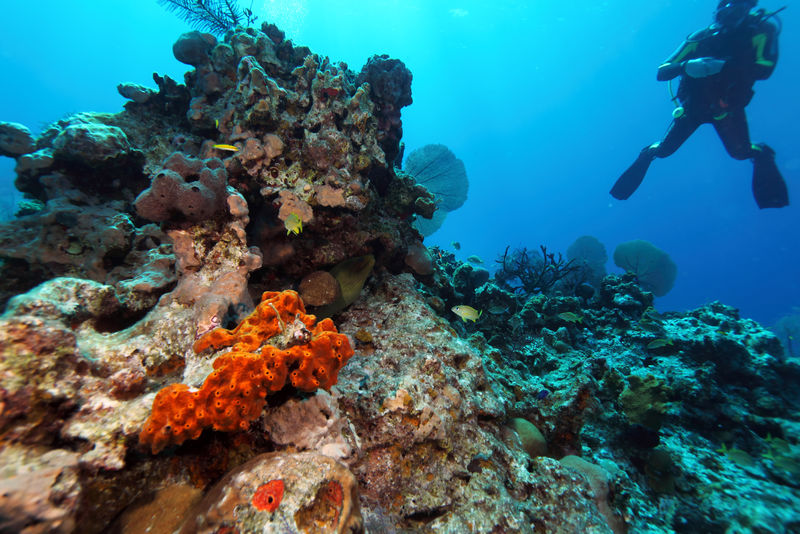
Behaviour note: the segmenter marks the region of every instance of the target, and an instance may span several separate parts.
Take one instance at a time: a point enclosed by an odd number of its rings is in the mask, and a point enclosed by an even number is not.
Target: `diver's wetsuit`
[[[750,14],[744,22],[734,29],[721,30],[713,25],[690,36],[666,62],[659,67],[658,80],[665,81],[682,76],[677,95],[684,111],[673,120],[663,140],[643,149],[639,157],[611,190],[612,195],[620,199],[627,199],[642,181],[651,161],[655,158],[664,158],[674,153],[703,122],[714,126],[728,153],[734,158],[740,160],[753,158],[754,174],[753,191],[760,208],[788,206],[788,192],[774,162],[774,151],[765,144],[751,145],[745,110],[754,93],[752,88],[755,81],[767,79],[772,73],[778,60],[777,27],[759,14]],[[686,62],[698,58],[714,58],[726,60],[720,73],[694,78],[685,73]]]

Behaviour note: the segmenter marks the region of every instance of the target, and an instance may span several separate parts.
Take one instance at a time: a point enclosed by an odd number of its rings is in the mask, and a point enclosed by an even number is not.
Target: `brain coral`
[[[260,414],[268,394],[281,390],[289,380],[293,387],[303,391],[313,391],[320,387],[328,389],[336,383],[339,371],[353,354],[348,338],[338,333],[331,319],[325,319],[316,324],[315,316],[307,315],[302,301],[294,290],[281,292],[265,292],[258,307],[233,330],[218,328],[199,338],[193,348],[198,352],[210,348],[232,347],[232,351],[219,356],[213,363],[214,371],[206,378],[201,388],[195,390],[184,384],[175,384],[165,387],[156,395],[151,414],[140,435],[140,442],[156,453],[169,444],[179,444],[188,439],[196,439],[207,426],[224,432],[248,428],[250,422]],[[279,334],[289,332],[285,349],[266,343]]]

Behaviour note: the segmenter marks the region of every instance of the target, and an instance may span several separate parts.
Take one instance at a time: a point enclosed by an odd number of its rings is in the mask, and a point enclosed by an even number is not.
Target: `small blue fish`
[[[510,309],[506,306],[498,305],[493,305],[487,309],[488,312],[493,315],[501,315],[508,312],[509,310]]]
[[[536,394],[535,398],[538,400],[543,400],[549,396],[550,392],[546,389],[542,389]]]

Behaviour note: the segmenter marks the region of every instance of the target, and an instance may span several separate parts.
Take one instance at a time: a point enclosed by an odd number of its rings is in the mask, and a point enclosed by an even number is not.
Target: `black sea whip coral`
[[[185,21],[195,28],[217,34],[223,34],[239,25],[244,21],[248,27],[256,20],[251,8],[241,9],[236,0],[158,0],[159,4],[176,13]]]

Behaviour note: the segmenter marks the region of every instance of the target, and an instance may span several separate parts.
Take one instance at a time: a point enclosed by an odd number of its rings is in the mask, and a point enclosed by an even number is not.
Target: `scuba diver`
[[[653,159],[669,157],[704,123],[712,124],[730,156],[737,160],[752,159],[754,164],[752,188],[758,208],[780,208],[789,204],[787,187],[775,163],[775,152],[765,144],[751,144],[745,110],[754,93],[752,88],[756,80],[765,80],[773,73],[778,57],[778,36],[780,32],[780,22],[775,15],[784,8],[769,14],[762,9],[756,10],[757,0],[721,0],[717,7],[712,25],[691,35],[658,69],[657,80],[671,82],[675,77],[681,77],[677,95],[672,97],[677,106],[673,113],[673,119],[663,140],[643,149],[637,159],[621,176],[610,191],[611,195],[620,200],[628,199],[641,183]],[[778,24],[774,24],[769,20],[774,17]]]

